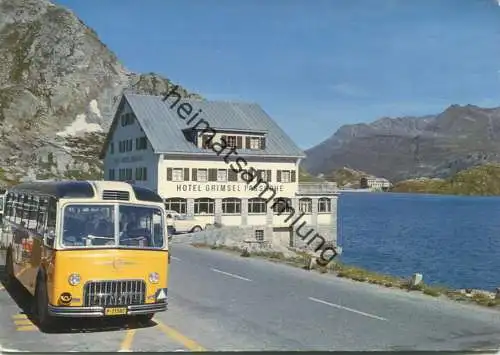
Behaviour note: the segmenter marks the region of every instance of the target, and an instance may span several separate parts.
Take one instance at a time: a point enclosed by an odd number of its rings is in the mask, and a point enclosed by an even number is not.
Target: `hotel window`
[[[128,181],[132,180],[132,169],[130,168],[119,169],[119,180],[122,181]]]
[[[320,198],[318,201],[318,213],[330,213],[331,211],[331,202],[329,198]]]
[[[211,148],[211,140],[213,137],[213,135],[204,134],[203,136],[202,134],[202,148],[206,149]]]
[[[115,170],[113,169],[109,169],[108,172],[108,180],[112,181],[115,180]]]
[[[222,200],[222,213],[225,214],[240,214],[241,212],[241,200],[237,198],[226,198]]]
[[[228,181],[233,182],[237,182],[238,180],[238,173],[231,169],[228,169]]]
[[[124,126],[130,125],[134,123],[134,117],[132,113],[126,113],[121,115],[121,125]]]
[[[189,168],[167,168],[167,181],[172,181],[176,182],[185,181],[189,181]]]
[[[218,174],[217,170],[219,170],[214,168],[212,169],[208,169],[208,181],[214,182],[218,181]]]
[[[296,171],[294,170],[278,170],[277,173],[277,182],[288,183],[292,182],[292,183],[296,182]]]
[[[221,139],[222,140],[226,142],[226,146],[232,148],[237,148],[237,137],[235,136],[222,136]]]
[[[217,172],[217,181],[220,182],[227,182],[228,178],[227,175],[227,169],[218,169]]]
[[[207,182],[208,180],[208,173],[207,169],[199,169],[193,168],[192,171],[192,179],[193,181],[202,182]]]
[[[248,213],[261,214],[263,214],[267,212],[267,207],[266,200],[262,198],[252,198],[248,200]]]
[[[136,138],[136,150],[143,150],[147,149],[148,144],[147,143],[147,138],[145,137],[139,137],[141,138]]]
[[[128,140],[120,141],[119,144],[119,151],[120,153],[132,151],[132,143],[133,145],[132,139],[130,139]]]
[[[166,210],[175,211],[181,214],[186,214],[187,212],[187,200],[183,198],[169,198],[171,199],[166,199],[165,204]]]
[[[264,137],[246,137],[246,143],[245,145],[246,149],[257,150],[264,150],[266,146],[266,138]]]
[[[299,208],[300,212],[302,212],[306,214],[311,214],[312,212],[312,199],[308,198],[303,198],[299,200]]]
[[[255,230],[255,239],[258,241],[262,241],[260,242],[264,241],[264,230]]]
[[[135,173],[135,180],[140,181],[146,181],[147,179],[147,169],[146,167],[142,167],[140,168],[136,168]]]
[[[260,138],[253,137],[251,138],[250,139],[250,149],[255,150],[261,149],[260,148]]]
[[[110,144],[110,148],[109,146],[110,150],[110,154],[114,154],[114,144],[112,141]]]
[[[194,204],[194,214],[197,215],[201,215],[205,214],[212,215],[214,214],[214,210],[215,204],[214,199],[208,198],[198,198],[200,199],[195,199]]]
[[[172,174],[172,180],[175,181],[184,181],[184,177],[183,170],[182,168],[176,168],[178,169],[173,169]]]
[[[262,181],[271,182],[271,174],[272,174],[271,170],[258,170],[258,175]]]
[[[275,198],[272,207],[275,215],[276,214],[281,215],[285,213],[292,214],[296,213],[295,212],[292,206],[292,200],[289,198]]]

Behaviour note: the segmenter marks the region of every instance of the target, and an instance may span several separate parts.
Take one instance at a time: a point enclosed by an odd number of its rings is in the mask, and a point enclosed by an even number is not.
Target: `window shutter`
[[[296,171],[294,170],[292,171],[291,172],[291,180],[292,184],[294,182],[296,182]]]
[[[263,150],[267,149],[266,148],[266,139],[267,138],[263,137],[261,139],[261,147],[259,147]]]
[[[250,141],[250,137],[245,137],[246,139],[246,149],[250,149],[251,146]]]
[[[184,181],[189,181],[189,168],[184,168],[184,173],[183,175]]]
[[[233,181],[231,182],[237,181],[237,173],[233,170],[232,169],[228,169],[228,181]]]
[[[208,178],[209,181],[217,181],[217,169],[209,169],[208,174],[209,175]]]
[[[277,170],[277,182],[281,182],[281,170]]]
[[[272,176],[272,172],[271,170],[267,170],[266,176],[267,174],[267,182],[271,182],[272,181],[271,176],[272,178],[271,174]]]
[[[167,181],[172,181],[172,168],[167,168]]]
[[[198,169],[194,168],[192,170],[192,181],[197,181],[197,170]]]
[[[242,147],[242,136],[237,136],[237,149],[242,149],[243,145]]]

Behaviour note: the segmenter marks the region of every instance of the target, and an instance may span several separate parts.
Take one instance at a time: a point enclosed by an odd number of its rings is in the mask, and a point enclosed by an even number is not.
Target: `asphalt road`
[[[172,351],[223,350],[447,350],[500,349],[500,312],[471,305],[464,305],[419,294],[391,290],[368,284],[362,284],[302,270],[253,258],[244,258],[223,252],[196,248],[174,243],[171,248],[173,257],[169,290],[169,310],[156,316],[150,326],[143,328],[120,329],[121,324],[100,323],[83,327],[80,321],[74,323],[78,325],[73,332],[54,334],[41,333],[22,312],[29,299],[22,291],[0,290],[0,344],[3,348],[30,351]]]

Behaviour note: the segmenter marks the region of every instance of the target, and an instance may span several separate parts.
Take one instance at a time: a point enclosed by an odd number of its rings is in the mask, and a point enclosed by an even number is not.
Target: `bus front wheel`
[[[50,331],[54,325],[54,318],[49,314],[48,307],[48,296],[45,281],[42,279],[38,279],[36,286],[34,301],[35,315],[41,330],[45,332]]]

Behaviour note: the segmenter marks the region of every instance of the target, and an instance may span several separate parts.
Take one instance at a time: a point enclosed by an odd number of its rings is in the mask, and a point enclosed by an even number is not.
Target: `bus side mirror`
[[[55,235],[55,230],[52,228],[48,228],[44,236],[44,244],[51,247],[54,245]]]

